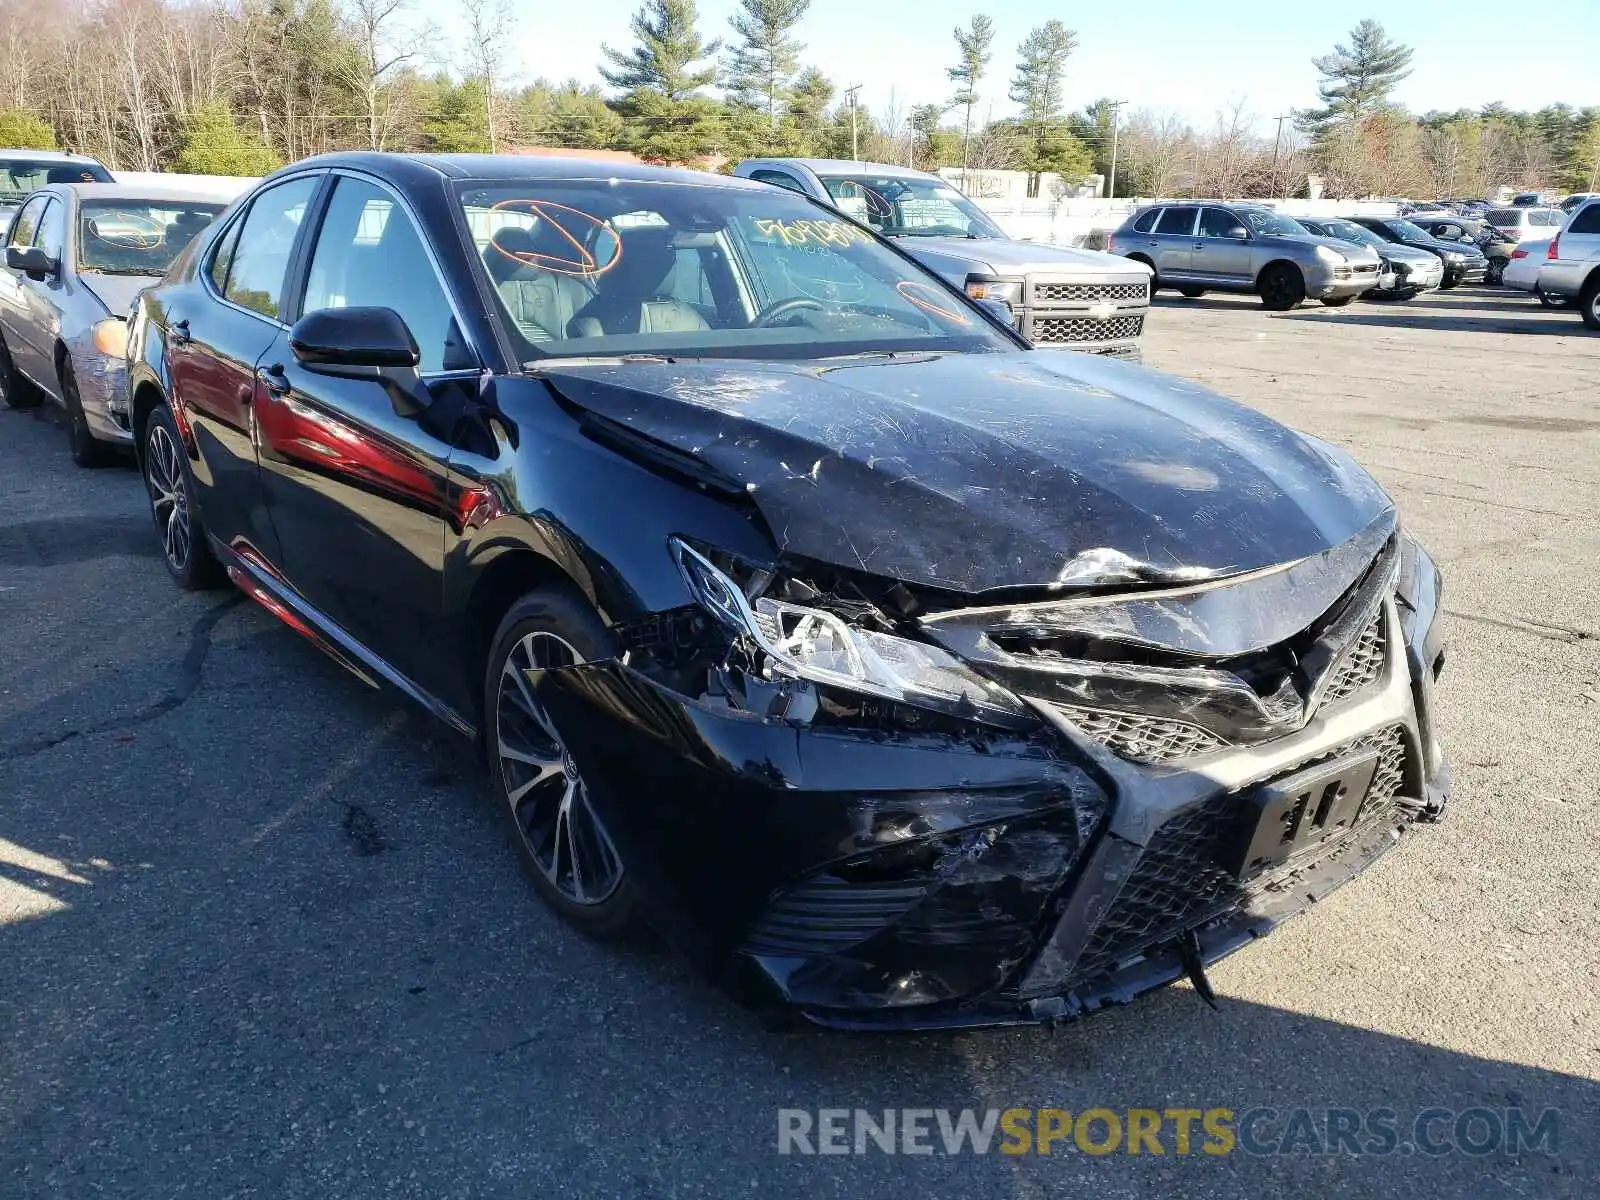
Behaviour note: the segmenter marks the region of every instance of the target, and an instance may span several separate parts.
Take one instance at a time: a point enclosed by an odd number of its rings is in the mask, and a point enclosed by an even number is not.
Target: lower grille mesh
[[[1080,984],[1111,971],[1116,964],[1244,902],[1250,890],[1262,888],[1277,877],[1271,875],[1243,884],[1218,864],[1235,825],[1242,794],[1235,791],[1209,800],[1166,822],[1150,842],[1107,915],[1098,924],[1072,972],[1072,984]],[[1405,734],[1395,725],[1283,772],[1288,773],[1362,749],[1377,749],[1379,761],[1359,817],[1358,829],[1393,817],[1405,774]]]
[[[1137,337],[1142,331],[1144,316],[1140,314],[1101,320],[1090,317],[1041,317],[1033,319],[1031,337],[1035,343],[1062,343],[1106,341]]]

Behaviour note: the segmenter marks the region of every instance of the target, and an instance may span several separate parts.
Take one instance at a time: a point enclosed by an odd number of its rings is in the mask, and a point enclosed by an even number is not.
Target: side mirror
[[[8,246],[6,253],[7,266],[13,269],[22,271],[34,280],[42,280],[56,272],[58,263],[41,248],[31,247]]]
[[[1006,302],[996,299],[979,299],[972,302],[984,310],[997,321],[1009,327],[1014,327],[1015,320],[1013,310]]]
[[[1227,232],[1228,239],[1244,241],[1249,239],[1249,234],[1247,230],[1243,225],[1231,227]]]
[[[402,317],[392,309],[379,307],[324,308],[304,315],[289,332],[290,347],[298,363],[307,371],[328,376],[371,380],[384,385],[397,414],[412,418],[427,407],[429,396],[419,374],[420,350]]]

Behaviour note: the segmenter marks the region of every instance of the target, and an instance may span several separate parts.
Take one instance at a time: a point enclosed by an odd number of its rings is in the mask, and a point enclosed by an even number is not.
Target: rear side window
[[[278,319],[288,265],[302,218],[321,178],[316,176],[294,179],[261,192],[253,201],[234,242],[222,291],[228,300],[273,319]]]
[[[1600,233],[1600,202],[1591,202],[1586,206],[1579,209],[1564,231],[1568,233],[1589,234]]]
[[[1140,215],[1133,224],[1132,230],[1143,233],[1151,233],[1157,220],[1161,213],[1160,209],[1152,208]]]
[[[1180,206],[1164,210],[1156,228],[1157,234],[1188,235],[1194,232],[1196,208]]]

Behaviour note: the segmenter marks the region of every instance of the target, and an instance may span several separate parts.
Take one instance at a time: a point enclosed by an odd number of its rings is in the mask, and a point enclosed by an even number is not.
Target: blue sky
[[[861,82],[863,103],[880,110],[893,92],[901,106],[947,98],[950,88],[943,71],[955,58],[951,28],[986,10],[998,26],[990,78],[980,83],[980,108],[999,118],[1011,110],[1005,95],[1018,43],[1030,28],[1055,16],[1079,33],[1079,48],[1068,68],[1068,101],[1074,108],[1101,96],[1128,99],[1131,107],[1175,112],[1208,127],[1218,109],[1240,95],[1265,128],[1271,116],[1314,103],[1316,76],[1309,59],[1330,50],[1362,16],[1376,16],[1392,36],[1416,48],[1412,74],[1396,97],[1412,109],[1475,107],[1498,100],[1514,108],[1535,108],[1556,101],[1600,106],[1600,1],[1547,0],[1531,9],[1501,0],[1418,0],[1364,7],[1324,3],[1218,3],[1214,0],[1142,0],[1138,3],[1054,3],[1025,0],[979,5],[970,0],[814,0],[798,34],[808,44],[804,55],[838,83]],[[519,27],[518,81],[540,77],[600,82],[596,67],[602,41],[619,48],[632,44],[627,25],[638,0],[588,0],[561,9],[530,5]],[[702,34],[723,37],[736,0],[699,0]]]

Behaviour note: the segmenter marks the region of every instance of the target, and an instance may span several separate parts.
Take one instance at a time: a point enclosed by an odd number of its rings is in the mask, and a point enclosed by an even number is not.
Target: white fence
[[[1017,202],[985,199],[975,196],[971,198],[1012,238],[1061,245],[1102,245],[1105,235],[1119,227],[1136,208],[1159,202],[1153,198],[1122,199],[1074,198]],[[1271,207],[1289,216],[1394,215],[1398,207],[1391,202],[1287,198],[1241,201]]]

